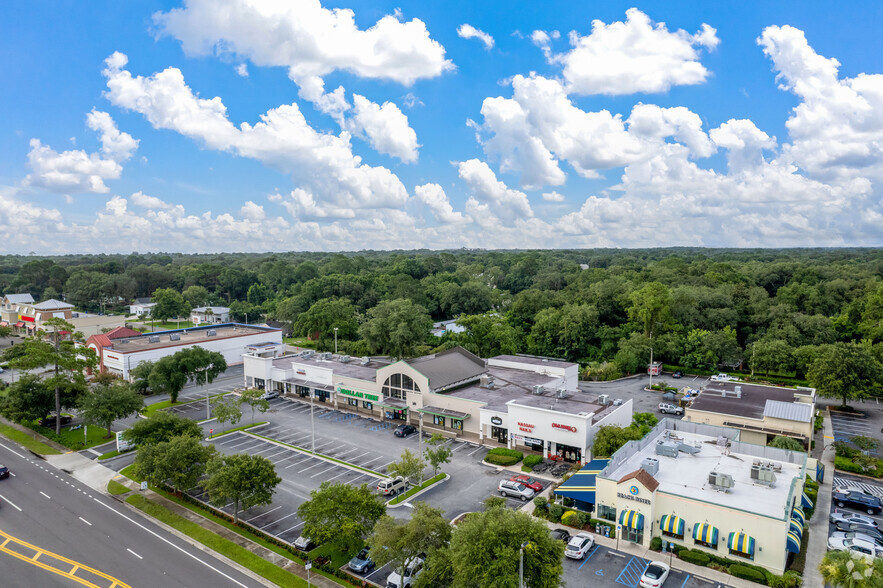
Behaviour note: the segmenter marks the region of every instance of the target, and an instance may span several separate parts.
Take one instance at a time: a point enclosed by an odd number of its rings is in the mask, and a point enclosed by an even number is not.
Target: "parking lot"
[[[663,401],[661,392],[648,392],[643,389],[650,385],[650,376],[643,374],[632,378],[609,382],[593,382],[581,381],[578,388],[586,393],[601,394],[608,394],[611,401],[619,399],[624,401],[633,400],[633,412],[649,412],[660,416],[657,405]],[[669,372],[661,376],[654,376],[652,381],[656,384],[665,381],[667,385],[681,388],[686,387],[697,389],[709,382],[707,377],[686,375],[675,380]]]

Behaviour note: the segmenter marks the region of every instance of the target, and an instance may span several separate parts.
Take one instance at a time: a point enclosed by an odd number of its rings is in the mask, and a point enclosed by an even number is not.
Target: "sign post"
[[[311,561],[308,560],[305,564],[305,568],[307,572],[307,578],[308,588],[310,587],[310,572],[312,565]]]

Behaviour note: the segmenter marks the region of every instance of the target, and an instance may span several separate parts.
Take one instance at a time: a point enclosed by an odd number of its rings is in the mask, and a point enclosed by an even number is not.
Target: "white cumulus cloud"
[[[353,115],[349,121],[349,128],[355,134],[359,135],[363,133],[372,147],[377,151],[397,158],[407,163],[417,162],[418,156],[418,145],[416,132],[409,125],[408,117],[392,102],[386,102],[381,106],[356,93],[353,97],[354,108]]]
[[[459,176],[471,190],[472,195],[467,202],[467,210],[471,207],[473,211],[472,217],[478,222],[480,217],[486,212],[490,212],[493,216],[500,219],[505,226],[513,226],[517,221],[530,218],[534,215],[526,194],[520,191],[508,188],[504,182],[498,180],[495,174],[486,163],[477,159],[473,159],[458,163]]]
[[[439,223],[448,224],[456,224],[464,222],[466,220],[461,212],[455,212],[443,188],[439,184],[430,183],[415,187],[415,197],[419,202],[423,203]]]
[[[464,23],[458,27],[457,32],[458,36],[465,39],[478,39],[484,44],[486,49],[489,50],[493,48],[494,44],[494,38],[489,34],[481,30],[474,27],[468,23]]]

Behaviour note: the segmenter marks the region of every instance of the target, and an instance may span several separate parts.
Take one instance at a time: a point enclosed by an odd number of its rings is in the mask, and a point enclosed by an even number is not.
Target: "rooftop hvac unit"
[[[641,463],[641,469],[645,470],[650,474],[654,476],[658,473],[659,467],[659,460],[651,457],[644,458]]]
[[[709,475],[708,482],[715,490],[727,492],[734,487],[734,480],[731,475],[712,471]]]
[[[349,363],[351,359],[352,358],[348,355],[342,355],[339,357],[339,361],[342,363]]]
[[[130,340],[128,339],[121,339],[120,342],[121,344],[125,344],[130,343]]]
[[[370,358],[366,356],[362,356],[360,360],[360,365],[365,366],[367,366],[370,362]]]
[[[678,449],[680,452],[687,453],[693,455],[700,453],[700,446],[691,445],[686,443],[678,443]]]
[[[557,391],[557,397],[560,398],[567,398],[569,395],[566,388],[559,388]]]
[[[178,333],[173,333],[175,334],[171,334],[169,338],[171,342],[172,341],[180,341],[181,335]]]
[[[329,360],[331,359],[333,354],[330,352],[323,352],[319,354],[319,358],[325,360]]]
[[[544,393],[544,387],[541,385],[534,385],[532,388],[532,393],[535,395],[543,395]]]
[[[661,441],[657,441],[656,450],[656,454],[670,457],[677,458],[679,453],[678,444],[665,442]]]
[[[492,389],[494,386],[494,377],[489,374],[482,374],[480,377],[479,387],[487,389]]]
[[[737,384],[734,388],[735,397],[737,398],[741,398],[742,390],[742,386]]]
[[[149,343],[159,343],[160,339],[160,337],[158,336],[150,336],[149,339]]]
[[[598,404],[606,406],[609,402],[609,395],[607,394],[600,394],[598,398]]]
[[[311,358],[314,354],[314,350],[306,350],[300,353],[301,357],[307,358]]]
[[[215,330],[208,330],[207,333],[207,337],[212,337],[217,335],[217,331]]]
[[[770,487],[774,486],[776,480],[776,476],[772,469],[764,466],[753,465],[751,467],[751,471],[750,475],[752,480],[757,484],[766,485]]]

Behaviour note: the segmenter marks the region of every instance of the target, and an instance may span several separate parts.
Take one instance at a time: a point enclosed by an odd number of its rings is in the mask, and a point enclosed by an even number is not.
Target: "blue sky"
[[[47,5],[17,2],[3,4],[0,56],[7,81],[0,97],[0,226],[9,253],[320,250],[485,247],[805,246],[880,245],[883,231],[883,86],[879,4],[866,2],[500,2],[360,2],[193,0],[178,2],[57,2]]]

